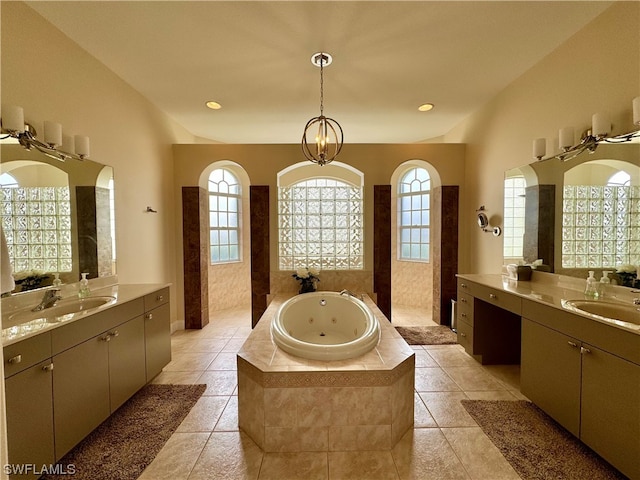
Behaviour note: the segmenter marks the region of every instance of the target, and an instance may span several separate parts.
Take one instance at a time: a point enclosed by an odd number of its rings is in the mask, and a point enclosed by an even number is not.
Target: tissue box
[[[509,276],[509,278],[517,280],[528,281],[531,279],[532,269],[529,265],[524,265],[508,264],[507,269]]]

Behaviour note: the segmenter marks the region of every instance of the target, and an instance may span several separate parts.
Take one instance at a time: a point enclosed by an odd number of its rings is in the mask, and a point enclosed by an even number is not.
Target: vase
[[[302,280],[300,285],[299,294],[314,292],[316,289],[316,285],[314,281],[308,280]]]

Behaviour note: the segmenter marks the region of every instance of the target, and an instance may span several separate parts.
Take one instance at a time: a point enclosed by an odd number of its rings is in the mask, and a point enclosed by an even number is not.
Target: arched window
[[[240,224],[241,186],[239,180],[229,169],[219,168],[212,171],[208,180],[210,227],[210,256],[212,264],[240,261]]]
[[[422,261],[429,261],[430,235],[430,177],[426,169],[419,167],[414,167],[401,176],[398,185],[398,230],[399,234],[398,251],[399,260]]]
[[[331,176],[304,177],[305,167],[293,167],[279,177],[278,202],[279,230],[279,269],[288,270],[306,267],[328,270],[364,269],[363,238],[363,201],[362,176],[334,163],[329,170],[326,165],[324,172],[332,172]],[[295,179],[290,183],[286,182],[287,175]]]

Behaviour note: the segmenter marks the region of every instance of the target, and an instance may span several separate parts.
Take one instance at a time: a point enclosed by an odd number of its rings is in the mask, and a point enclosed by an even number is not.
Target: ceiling
[[[192,1],[83,1],[28,2],[29,5],[191,133],[205,139],[228,143],[299,143],[306,121],[319,114],[320,71],[309,61],[314,52],[325,51],[333,55],[333,64],[324,70],[324,113],[342,124],[346,143],[411,143],[439,137],[475,111],[607,8],[611,2],[560,1],[468,1],[354,1],[280,1]],[[436,105],[431,112],[418,112],[417,107],[427,101]],[[216,111],[204,107],[207,100],[219,101],[223,108]]]

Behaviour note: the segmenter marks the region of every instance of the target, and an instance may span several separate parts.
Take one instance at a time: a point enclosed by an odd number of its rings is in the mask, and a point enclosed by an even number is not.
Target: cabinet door
[[[580,392],[581,366],[580,341],[565,335],[523,317],[522,322],[521,370],[521,392],[577,437],[579,436],[580,422]]]
[[[582,387],[581,440],[618,468],[623,473],[630,478],[640,478],[640,366],[639,366],[584,343],[582,361]]]
[[[53,406],[51,399],[52,391],[52,374],[50,368],[52,361],[48,360],[12,376],[5,380],[8,447],[8,453],[9,463],[15,465],[35,465],[39,468],[43,465],[49,465],[54,463]],[[31,475],[12,475],[11,478],[37,478],[33,474]]]
[[[144,323],[143,316],[139,316],[111,330],[106,334],[111,336],[109,343],[109,373],[110,395],[110,409],[112,413],[142,387],[146,383],[145,364],[145,352]]]
[[[107,418],[110,412],[109,397],[108,343],[106,335],[99,335],[53,357],[54,366],[53,375],[53,393],[56,461],[65,454],[103,421]]]
[[[150,381],[161,372],[164,367],[171,361],[171,338],[170,315],[170,305],[167,303],[146,313],[144,325],[145,333],[146,367],[146,382]]]

